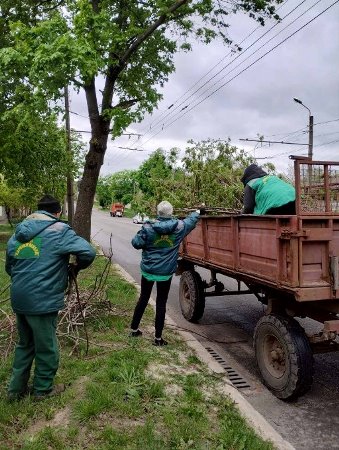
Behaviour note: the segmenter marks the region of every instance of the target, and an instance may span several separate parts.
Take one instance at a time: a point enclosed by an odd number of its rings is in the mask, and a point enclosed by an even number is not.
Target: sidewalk
[[[271,426],[261,414],[256,411],[253,407],[241,394],[226,377],[225,371],[222,368],[201,344],[191,333],[185,331],[177,330],[176,331],[190,348],[193,349],[199,359],[208,366],[208,367],[212,372],[225,375],[224,382],[221,393],[228,396],[232,399],[242,415],[250,426],[255,429],[258,435],[265,440],[271,441],[276,448],[280,450],[293,450],[294,448],[290,443],[283,439],[281,435]],[[117,264],[113,264],[116,271],[127,281],[133,284],[139,292],[140,287],[134,280],[122,267]],[[177,324],[166,314],[166,323],[174,326]],[[152,297],[150,303],[155,309],[155,302],[153,298]]]

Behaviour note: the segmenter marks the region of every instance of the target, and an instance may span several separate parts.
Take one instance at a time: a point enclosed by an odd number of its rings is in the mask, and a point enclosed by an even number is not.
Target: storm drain
[[[240,389],[249,388],[251,387],[245,379],[240,375],[216,352],[212,348],[206,347],[206,349],[211,355],[224,369],[226,371],[231,382],[236,388]]]

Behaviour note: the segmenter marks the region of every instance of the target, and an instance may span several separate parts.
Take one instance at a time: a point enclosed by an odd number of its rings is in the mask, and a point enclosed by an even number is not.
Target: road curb
[[[230,397],[235,403],[241,414],[263,439],[271,441],[277,450],[295,450],[295,448],[278,433],[267,421],[242,395],[232,384],[226,377],[222,392]],[[227,375],[224,370],[212,357],[200,342],[190,332],[177,329],[174,331],[181,335],[181,336],[189,347],[193,349],[201,361],[205,363],[213,372]],[[117,264],[113,263],[113,267],[119,272],[124,279],[134,285],[140,292],[140,286],[127,271]],[[168,325],[177,326],[174,320],[166,314],[166,322]],[[151,297],[150,304],[155,308],[155,301]]]

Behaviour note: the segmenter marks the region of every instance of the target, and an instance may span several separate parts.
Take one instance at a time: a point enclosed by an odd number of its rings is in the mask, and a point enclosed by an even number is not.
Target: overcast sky
[[[237,43],[242,43],[243,53],[231,55],[229,49],[216,41],[208,46],[194,45],[193,51],[187,54],[178,54],[175,59],[176,71],[162,90],[163,98],[152,116],[148,116],[139,124],[132,124],[127,130],[132,133],[141,133],[141,138],[124,136],[109,143],[101,175],[127,169],[136,169],[158,147],[168,150],[173,147],[185,148],[189,139],[200,141],[208,138],[223,139],[230,138],[232,144],[245,149],[258,158],[258,163],[274,162],[280,171],[286,171],[290,164],[288,154],[307,155],[308,146],[274,144],[261,146],[253,142],[244,142],[239,139],[256,139],[258,134],[263,135],[265,140],[308,143],[309,111],[292,100],[296,96],[310,109],[314,117],[314,160],[339,160],[339,1],[316,19],[315,17],[335,2],[335,0],[287,0],[279,10],[280,17],[284,18],[280,24],[270,21],[263,28],[240,13],[230,20],[230,37]],[[85,103],[82,97],[73,94],[71,98],[71,110],[79,114],[87,115]],[[71,128],[88,131],[89,125],[85,118],[72,113]],[[120,150],[117,146],[135,148],[142,151]],[[296,31],[314,18],[312,22],[299,31]],[[88,134],[83,133],[83,138],[88,140]]]

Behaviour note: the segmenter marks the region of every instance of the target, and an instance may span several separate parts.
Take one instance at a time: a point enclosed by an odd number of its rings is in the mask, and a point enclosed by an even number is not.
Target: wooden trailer
[[[267,305],[265,314],[257,323],[254,335],[254,346],[258,366],[265,384],[279,398],[288,400],[304,394],[311,386],[313,378],[313,353],[339,350],[336,340],[339,329],[339,162],[321,161],[312,161],[306,158],[290,157],[294,159],[296,196],[296,215],[287,216],[253,215],[202,216],[197,227],[185,238],[180,251],[179,270],[181,274],[179,296],[182,313],[187,320],[195,322],[203,316],[206,297],[252,293],[263,303]],[[309,337],[295,317],[309,317],[323,324],[322,332]],[[238,280],[238,291],[227,291],[217,278],[218,273]],[[196,265],[211,270],[210,282],[203,281],[196,269]]]

